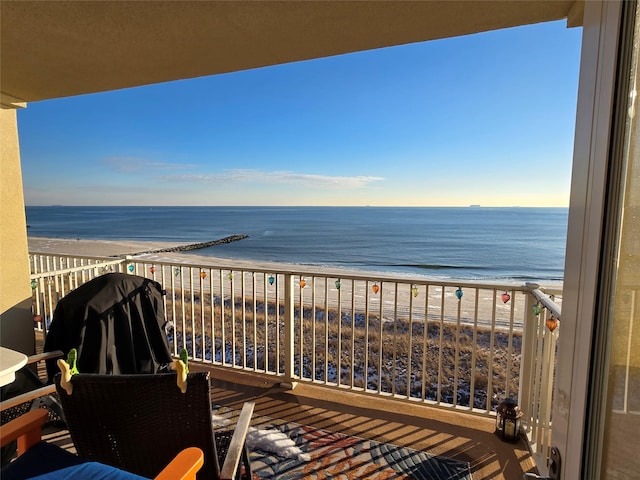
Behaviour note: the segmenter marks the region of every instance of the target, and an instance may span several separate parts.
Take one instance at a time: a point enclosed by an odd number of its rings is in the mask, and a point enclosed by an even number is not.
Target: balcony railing
[[[437,281],[418,278],[329,273],[305,270],[240,269],[230,265],[204,265],[150,261],[139,258],[80,257],[31,253],[34,320],[37,328],[46,331],[59,299],[82,283],[107,272],[126,272],[155,279],[165,288],[166,331],[174,355],[186,347],[192,360],[232,368],[246,370],[278,378],[285,386],[307,381],[364,395],[383,396],[492,417],[498,403],[508,396],[516,397],[525,415],[523,423],[534,454],[539,454],[539,464],[544,466],[550,443],[552,398],[560,314],[561,291],[530,284],[518,286],[487,283]]]

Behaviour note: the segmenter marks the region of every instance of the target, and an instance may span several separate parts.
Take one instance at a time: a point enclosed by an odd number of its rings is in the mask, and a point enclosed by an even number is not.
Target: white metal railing
[[[229,265],[200,265],[146,260],[142,257],[113,259],[31,253],[34,313],[38,328],[47,329],[58,299],[80,284],[108,271],[126,272],[154,279],[164,286],[168,338],[174,354],[185,347],[193,360],[280,377],[282,383],[307,382],[368,394],[391,397],[491,416],[497,404],[508,395],[517,398],[525,414],[525,427],[534,452],[543,452],[548,446],[558,330],[550,331],[546,321],[560,318],[561,291],[545,290],[534,284],[519,286],[484,283],[435,281],[382,275],[374,278],[366,275],[326,273],[301,270],[242,269]]]
[[[525,346],[521,368],[519,403],[524,414],[523,420],[531,451],[541,473],[546,473],[551,446],[551,438],[553,395],[555,379],[557,351],[557,342],[560,331],[561,310],[560,306],[562,291],[550,289],[542,290],[537,284],[527,284],[530,293],[526,310],[527,317],[524,334]]]

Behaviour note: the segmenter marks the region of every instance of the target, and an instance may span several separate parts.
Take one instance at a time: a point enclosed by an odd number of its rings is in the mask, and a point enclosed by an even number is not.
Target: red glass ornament
[[[511,296],[506,292],[501,295],[502,302],[506,303],[510,300]]]
[[[374,284],[372,287],[372,292],[373,290],[374,294],[377,294],[380,288],[377,284]]]

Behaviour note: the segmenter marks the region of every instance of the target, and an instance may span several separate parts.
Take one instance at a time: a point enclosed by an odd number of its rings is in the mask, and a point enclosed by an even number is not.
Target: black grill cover
[[[78,350],[77,368],[82,373],[117,374],[157,373],[165,370],[172,359],[164,327],[165,322],[162,287],[159,283],[147,278],[121,273],[110,273],[95,278],[72,291],[58,302],[45,342],[44,351],[62,350],[66,355],[72,347]],[[54,359],[47,362],[47,372],[50,382],[59,370]]]

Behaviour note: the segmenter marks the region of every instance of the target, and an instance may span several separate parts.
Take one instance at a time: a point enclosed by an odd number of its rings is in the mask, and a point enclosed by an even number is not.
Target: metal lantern
[[[503,440],[513,442],[518,441],[521,427],[521,421],[523,414],[514,398],[509,397],[499,404],[496,410],[496,430]]]

